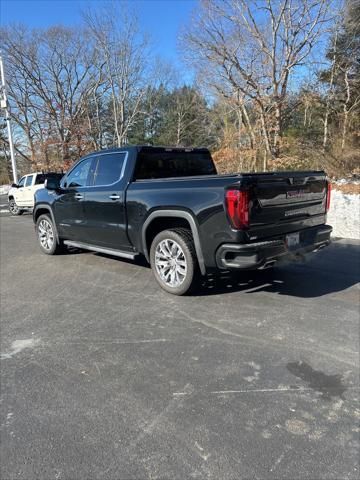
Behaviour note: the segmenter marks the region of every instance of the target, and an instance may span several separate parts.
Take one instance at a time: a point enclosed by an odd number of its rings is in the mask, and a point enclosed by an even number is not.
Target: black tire
[[[150,262],[152,270],[156,280],[163,289],[172,294],[177,295],[183,295],[188,294],[194,291],[197,285],[199,277],[199,268],[193,238],[190,230],[185,228],[176,228],[169,230],[165,230],[156,235],[151,245],[150,254]],[[172,247],[171,252],[175,248],[177,252],[181,252],[178,258],[175,254],[172,259],[170,253],[168,261],[163,255],[163,261],[159,249],[167,240]],[[169,283],[165,281],[165,277],[169,275],[178,278],[180,283],[173,282],[174,284]],[[175,264],[170,267],[160,265],[159,262],[172,262]],[[176,272],[168,274],[168,269],[176,270]],[[166,273],[159,273],[161,271]]]
[[[40,215],[36,222],[36,232],[40,248],[42,252],[48,255],[55,255],[63,252],[64,248],[62,242],[59,243],[56,236],[56,231],[52,220],[50,216],[46,214],[42,214],[44,215]],[[48,237],[48,242],[42,240],[44,233],[44,227],[46,231],[45,225],[47,225],[51,228],[47,230],[49,233]],[[51,229],[52,235],[50,235],[50,229]],[[52,241],[49,240],[52,236]],[[46,243],[48,246],[46,249]]]
[[[11,215],[16,216],[22,215],[23,213],[23,212],[16,203],[14,199],[10,199],[8,203],[8,207],[11,214]]]

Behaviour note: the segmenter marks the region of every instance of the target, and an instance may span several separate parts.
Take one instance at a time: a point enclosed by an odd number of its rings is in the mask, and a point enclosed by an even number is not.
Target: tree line
[[[67,169],[79,157],[93,150],[131,144],[169,145],[186,147],[203,146],[210,148],[220,171],[262,171],[278,169],[325,169],[334,177],[360,172],[360,0],[350,0],[340,3],[327,0],[203,0],[194,11],[190,24],[178,37],[186,67],[194,73],[194,81],[184,85],[175,67],[156,57],[151,39],[142,30],[135,14],[122,3],[106,5],[99,9],[88,9],[82,13],[82,24],[75,28],[61,25],[31,30],[22,24],[1,27],[2,51],[5,59],[8,91],[14,128],[16,154],[21,170]],[[3,184],[10,179],[8,142],[4,122],[0,128],[0,179]]]

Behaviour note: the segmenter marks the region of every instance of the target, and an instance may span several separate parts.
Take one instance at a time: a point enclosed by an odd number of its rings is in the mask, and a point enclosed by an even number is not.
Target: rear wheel
[[[192,291],[195,287],[199,276],[198,265],[193,239],[190,230],[183,228],[177,228],[172,230],[166,230],[159,233],[154,239],[151,246],[150,255],[150,262],[155,278],[162,288],[168,292],[177,295],[183,295]]]
[[[8,206],[9,210],[12,215],[17,216],[22,215],[23,212],[16,203],[14,199],[10,199],[9,202]]]
[[[49,215],[44,214],[39,216],[36,223],[36,232],[38,237],[40,249],[42,250],[42,252],[48,255],[54,255],[62,252],[63,248],[62,244],[59,244],[56,238],[55,228],[51,219]]]

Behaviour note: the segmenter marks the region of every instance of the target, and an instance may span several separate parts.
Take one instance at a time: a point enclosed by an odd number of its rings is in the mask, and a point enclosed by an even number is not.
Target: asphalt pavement
[[[76,250],[60,256],[49,257],[41,253],[36,242],[31,216],[10,217],[2,205],[0,209],[1,270],[1,459],[0,479],[87,479],[135,480],[240,479],[359,479],[359,241],[337,240],[321,252],[310,255],[305,263],[289,264],[267,271],[207,278],[196,296],[174,297],[161,290],[143,261],[132,262]]]

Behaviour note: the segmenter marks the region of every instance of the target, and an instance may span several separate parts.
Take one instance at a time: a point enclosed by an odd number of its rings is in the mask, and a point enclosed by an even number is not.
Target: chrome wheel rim
[[[174,288],[180,286],[185,280],[187,273],[187,263],[185,255],[180,245],[176,241],[169,239],[165,239],[158,244],[155,251],[155,265],[157,273],[163,282],[168,286]]]
[[[19,209],[19,208],[15,202],[13,201],[9,203],[9,209],[12,214],[14,214],[18,213]]]
[[[45,250],[50,251],[54,243],[54,235],[52,226],[50,222],[44,219],[42,220],[41,220],[38,226],[38,234],[40,243]]]

